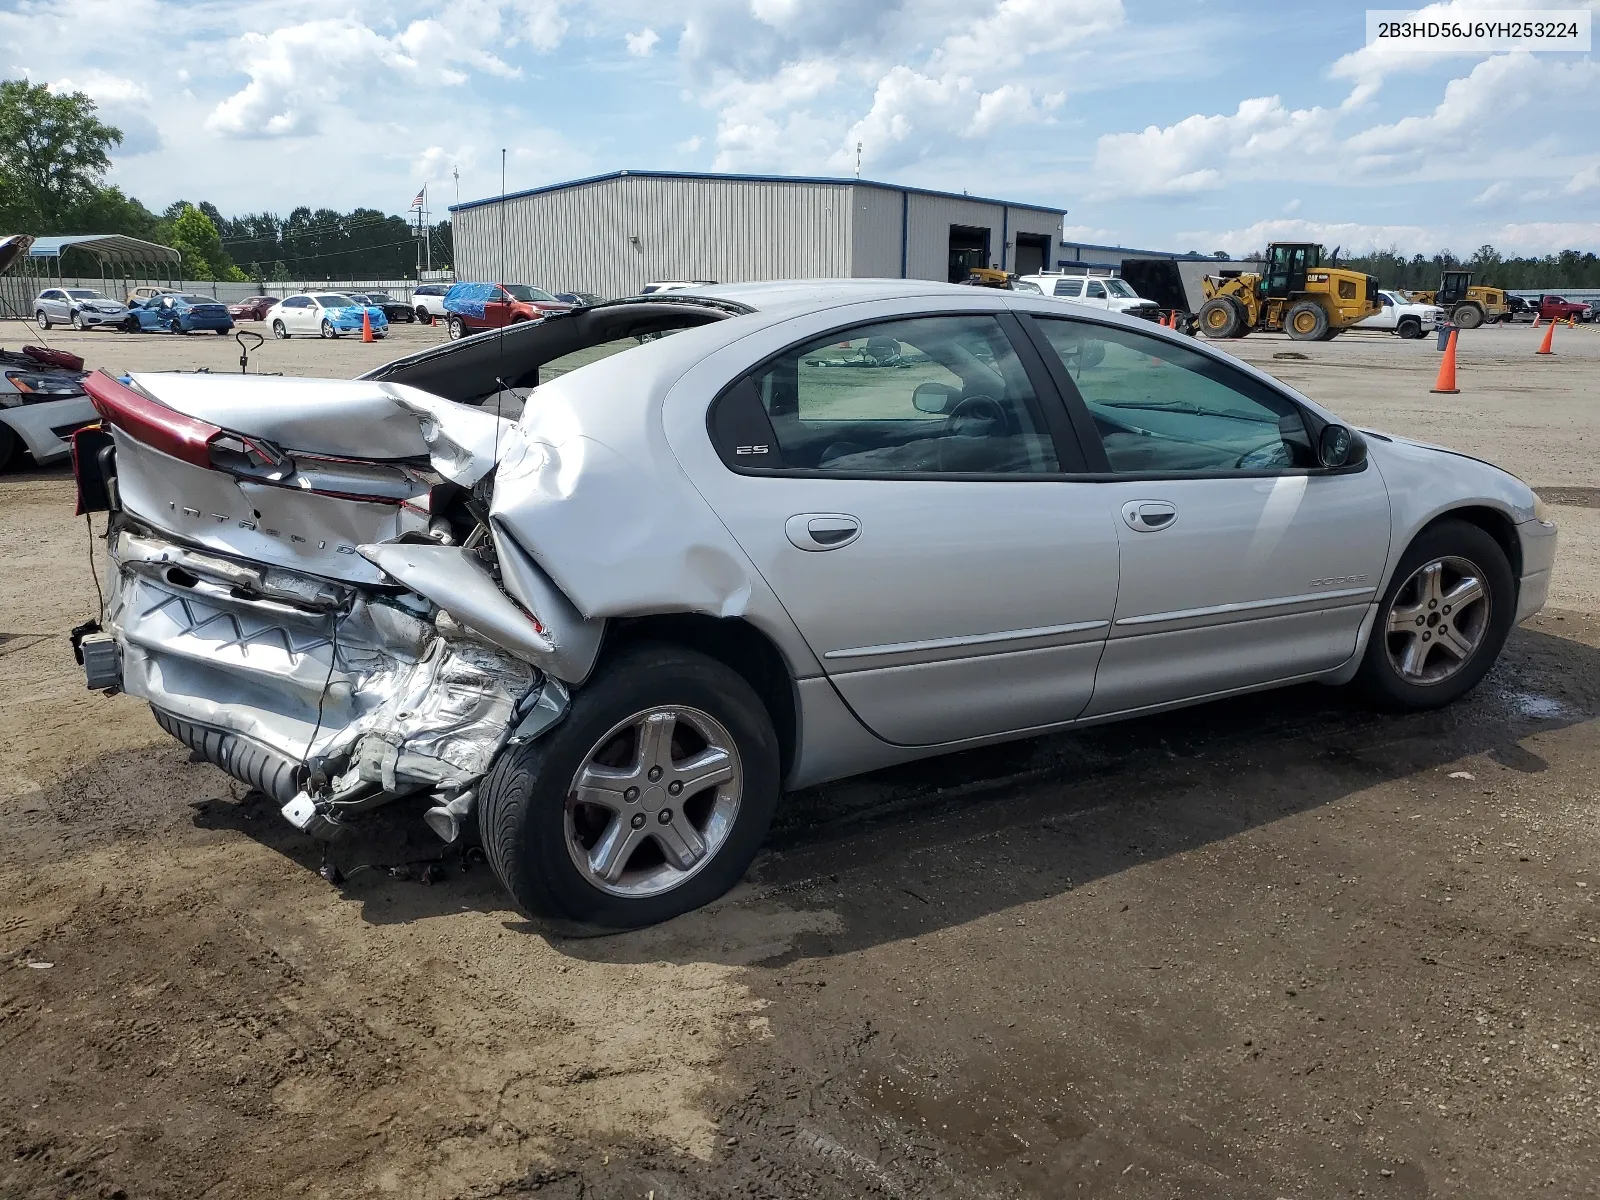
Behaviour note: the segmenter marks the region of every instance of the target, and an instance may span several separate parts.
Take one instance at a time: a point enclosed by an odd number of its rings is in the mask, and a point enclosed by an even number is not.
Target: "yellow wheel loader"
[[[1444,271],[1438,291],[1425,291],[1411,294],[1416,303],[1432,304],[1444,309],[1454,324],[1465,329],[1476,328],[1486,322],[1494,322],[1504,320],[1511,309],[1504,290],[1483,286],[1472,286],[1472,272],[1462,270]]]
[[[1381,310],[1377,278],[1322,263],[1323,248],[1318,244],[1274,243],[1269,247],[1264,272],[1225,271],[1205,277],[1201,284],[1205,299],[1198,316],[1199,329],[1209,338],[1235,338],[1259,331],[1287,333],[1293,340],[1326,341]]]

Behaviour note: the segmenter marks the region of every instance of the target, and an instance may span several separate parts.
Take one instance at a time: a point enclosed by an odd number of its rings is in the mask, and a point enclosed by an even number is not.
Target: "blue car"
[[[192,294],[165,294],[131,304],[123,327],[130,332],[167,332],[182,334],[200,331],[211,331],[225,335],[233,329],[234,323],[225,306],[212,297]]]

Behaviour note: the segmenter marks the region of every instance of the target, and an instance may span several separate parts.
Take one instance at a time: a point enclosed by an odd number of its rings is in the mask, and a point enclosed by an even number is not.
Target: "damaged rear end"
[[[507,742],[536,736],[563,716],[569,691],[594,665],[603,625],[580,615],[515,537],[488,517],[496,453],[517,436],[514,426],[487,412],[396,382],[165,375],[136,376],[127,384],[97,373],[84,382],[103,421],[74,444],[81,511],[108,510],[109,581],[101,630],[83,630],[73,639],[93,685],[146,699],[163,728],[223,770],[273,798],[294,826],[332,838],[352,815],[402,797],[429,796],[428,823],[447,840],[456,839],[479,782]]]

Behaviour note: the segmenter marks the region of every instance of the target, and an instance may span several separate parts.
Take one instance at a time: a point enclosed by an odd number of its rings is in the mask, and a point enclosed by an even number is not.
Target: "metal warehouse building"
[[[987,266],[1031,274],[1050,264],[1065,210],[860,180],[634,171],[612,173],[451,207],[457,279],[530,283],[552,290],[579,290],[614,296],[634,294],[652,280],[709,280],[731,282],[785,278],[892,277],[961,281],[972,267]]]

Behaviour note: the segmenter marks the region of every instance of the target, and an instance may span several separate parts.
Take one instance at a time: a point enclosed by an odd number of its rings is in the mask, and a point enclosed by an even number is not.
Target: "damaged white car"
[[[912,281],[816,281],[728,286],[612,302],[428,350],[352,381],[166,374],[88,380],[104,427],[76,435],[80,508],[111,512],[105,624],[74,636],[91,685],[145,698],[169,733],[278,802],[299,829],[331,838],[372,807],[410,796],[447,841],[475,822],[492,867],[526,910],[607,929],[653,923],[709,901],[737,882],[758,849],[782,791],[932,754],[1294,682],[1359,683],[1389,705],[1429,708],[1461,696],[1490,669],[1511,627],[1544,604],[1556,536],[1532,491],[1506,472],[1455,453],[1350,428],[1286,386],[1208,346],[1114,313],[1066,312],[1049,298]]]

